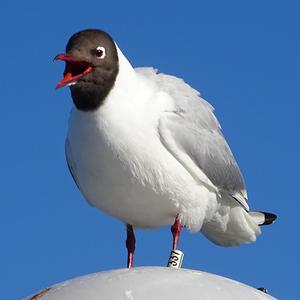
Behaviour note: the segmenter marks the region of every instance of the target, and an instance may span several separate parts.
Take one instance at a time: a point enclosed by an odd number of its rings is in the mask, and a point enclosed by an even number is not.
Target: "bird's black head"
[[[116,45],[110,36],[106,33],[100,30],[94,30],[91,29],[78,32],[71,37],[66,47],[66,53],[60,54],[55,57],[55,60],[61,60],[65,61],[66,65],[64,73],[64,78],[57,84],[56,88],[60,88],[67,85],[70,87],[73,100],[75,105],[79,110],[86,111],[92,111],[97,109],[102,103],[114,85],[119,69],[119,63]]]

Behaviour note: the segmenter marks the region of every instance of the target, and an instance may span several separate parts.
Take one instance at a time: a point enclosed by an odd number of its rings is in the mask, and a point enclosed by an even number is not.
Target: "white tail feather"
[[[243,243],[250,243],[255,241],[257,236],[261,233],[259,225],[253,217],[240,206],[228,207],[228,213],[226,214],[216,213],[215,217],[211,220],[203,225],[201,232],[210,240],[215,243],[222,246],[237,246]]]

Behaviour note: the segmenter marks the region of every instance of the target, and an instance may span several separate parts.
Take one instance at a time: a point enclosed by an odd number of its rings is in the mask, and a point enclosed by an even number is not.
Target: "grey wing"
[[[210,104],[200,97],[199,93],[188,85],[182,80],[173,76],[162,74],[157,74],[153,69],[147,68],[138,70],[139,73],[155,81],[158,86],[172,97],[175,104],[174,110],[164,112],[159,121],[159,132],[162,143],[168,150],[195,178],[205,183],[207,178],[219,191],[230,195],[237,201],[247,210],[249,209],[245,184],[237,163],[221,131],[220,125],[213,113],[213,108]]]

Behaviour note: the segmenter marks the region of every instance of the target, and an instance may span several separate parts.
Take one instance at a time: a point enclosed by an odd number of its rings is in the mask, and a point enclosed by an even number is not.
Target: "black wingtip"
[[[260,212],[263,213],[265,218],[265,222],[262,224],[260,225],[269,225],[274,223],[277,218],[277,216],[275,214],[266,212]]]
[[[263,287],[258,287],[260,288],[256,288],[264,293],[269,294],[268,290],[267,289]]]

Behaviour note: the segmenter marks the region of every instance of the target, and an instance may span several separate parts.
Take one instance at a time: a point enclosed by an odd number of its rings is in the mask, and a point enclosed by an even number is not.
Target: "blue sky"
[[[246,180],[250,205],[254,209],[276,212],[279,217],[277,224],[263,228],[263,233],[256,243],[229,249],[215,246],[199,234],[182,233],[180,249],[185,252],[184,267],[215,273],[258,287],[263,286],[280,299],[300,299],[299,290],[299,192],[299,71],[300,67],[299,14],[300,4],[296,1],[177,1],[153,1],[145,3],[138,1],[52,1],[2,2],[0,6],[1,29],[1,108],[0,129],[2,140],[0,151],[1,167],[0,266],[1,298],[8,300],[20,298],[52,284],[91,272],[124,267],[126,262],[124,224],[88,206],[72,181],[67,169],[64,154],[64,142],[71,103],[68,88],[55,91],[55,85],[62,75],[63,63],[52,63],[52,58],[63,50],[70,35],[84,28],[102,28],[111,34],[134,66],[153,66],[163,72],[182,77],[215,106],[217,115]],[[151,231],[137,231],[136,265],[166,265],[171,244],[169,227]]]

